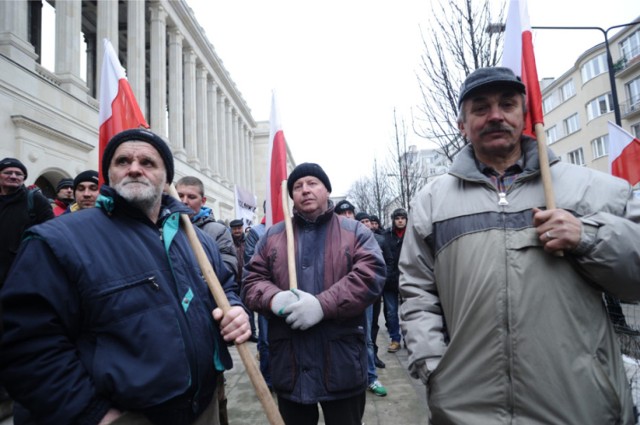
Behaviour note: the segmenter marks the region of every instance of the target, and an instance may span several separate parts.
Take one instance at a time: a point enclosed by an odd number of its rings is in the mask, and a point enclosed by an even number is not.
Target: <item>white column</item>
[[[166,101],[166,22],[167,13],[159,3],[151,3],[150,9],[151,13],[150,36],[150,115],[150,125],[153,131],[162,136],[167,136]]]
[[[28,40],[28,1],[0,1],[0,54],[7,57],[30,70],[35,70],[35,61],[38,57],[33,46]]]
[[[197,122],[196,132],[197,142],[197,156],[200,162],[203,174],[211,175],[211,169],[209,165],[208,142],[208,133],[207,86],[207,77],[208,73],[204,65],[200,63],[197,65],[196,74],[196,100],[197,114],[196,118]]]
[[[133,93],[139,105],[142,114],[146,116],[146,69],[145,11],[145,1],[128,1],[127,4],[127,77]]]
[[[234,175],[234,182],[238,185],[242,186],[241,177],[241,164],[240,141],[240,125],[239,127],[240,118],[238,114],[238,111],[234,109],[233,114],[233,144],[234,160],[233,162],[235,166]]]
[[[169,132],[169,140],[174,150],[174,155],[181,159],[186,159],[186,154],[184,148],[183,86],[183,50],[182,46],[183,40],[183,36],[177,28],[171,27],[168,32],[169,42],[168,52],[169,60],[169,118],[168,122]]]
[[[219,161],[220,157],[218,149],[217,120],[218,115],[217,112],[217,85],[211,77],[207,83],[207,99],[208,109],[207,133],[209,158],[209,162],[212,172],[212,176],[216,179],[220,177],[220,165]]]
[[[183,65],[184,69],[184,137],[188,163],[197,168],[199,168],[200,163],[197,157],[196,138],[196,61],[196,57],[195,53],[191,47],[186,47],[183,55],[184,61]]]
[[[217,119],[218,129],[218,152],[221,178],[223,182],[228,182],[228,160],[226,142],[226,136],[225,132],[226,126],[226,105],[224,93],[220,92],[218,99],[217,111],[218,115]]]
[[[245,139],[246,131],[244,123],[241,116],[239,118],[239,135],[238,133],[239,141],[239,150],[240,178],[241,186],[246,189],[247,187],[246,171],[247,169],[246,156]]]
[[[80,47],[81,25],[81,4],[80,0],[68,0],[56,2],[56,15],[55,24],[56,28],[55,47],[55,71],[60,80],[62,89],[77,97],[84,95],[88,90],[84,82],[80,76]]]
[[[233,139],[234,131],[232,123],[232,106],[229,100],[228,100],[225,106],[225,131],[226,135],[225,139],[225,143],[227,155],[227,181],[231,184],[235,184],[235,169],[233,143]]]
[[[248,160],[249,168],[249,188],[254,194],[256,190],[255,183],[254,166],[254,133],[250,131],[249,136],[249,143],[248,148],[249,156]],[[258,205],[258,209],[261,211],[259,215],[263,214],[261,205]],[[260,201],[258,199],[258,204]]]
[[[118,34],[118,2],[109,0],[98,0],[97,5],[97,32],[96,36],[97,42],[97,67],[96,71],[97,77],[96,81],[99,89],[100,85],[101,71],[104,53],[104,46],[103,41],[105,38],[110,41],[117,55],[119,51]],[[101,97],[98,89],[98,99]]]
[[[244,174],[244,182],[247,189],[251,188],[250,187],[250,183],[249,171],[251,167],[251,159],[249,151],[249,127],[245,122],[243,133],[243,160],[244,168],[243,166]]]

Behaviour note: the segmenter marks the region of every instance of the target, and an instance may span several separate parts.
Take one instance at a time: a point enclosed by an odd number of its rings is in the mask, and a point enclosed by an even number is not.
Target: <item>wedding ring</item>
[[[552,240],[553,238],[552,233],[551,235],[550,231],[546,231],[548,232],[545,232],[545,235],[548,240]]]

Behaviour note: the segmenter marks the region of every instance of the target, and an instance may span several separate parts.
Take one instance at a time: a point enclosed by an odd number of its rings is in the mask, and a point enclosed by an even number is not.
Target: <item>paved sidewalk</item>
[[[407,351],[403,348],[395,354],[387,353],[388,335],[382,321],[378,339],[381,360],[386,363],[386,368],[377,370],[381,382],[387,389],[388,393],[387,397],[378,397],[367,390],[367,399],[363,421],[364,425],[428,425],[424,386],[417,380],[411,378],[406,370]],[[234,361],[234,368],[230,371],[225,372],[228,403],[228,413],[230,425],[269,425],[236,349],[233,346],[230,350]],[[251,352],[257,352],[256,344],[251,343]],[[320,424],[325,424],[321,418]]]

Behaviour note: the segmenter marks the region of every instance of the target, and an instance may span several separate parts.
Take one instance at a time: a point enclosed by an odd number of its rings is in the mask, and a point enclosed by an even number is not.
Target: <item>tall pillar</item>
[[[183,89],[183,36],[176,27],[171,27],[168,32],[169,42],[169,103],[168,108],[169,118],[168,122],[169,132],[169,139],[175,156],[181,159],[186,159],[186,153],[184,147],[184,132]]]
[[[239,116],[239,130],[238,134],[239,140],[239,150],[240,156],[239,160],[240,166],[239,173],[240,171],[240,181],[243,188],[247,189],[246,172],[247,168],[245,142],[245,126],[243,122],[242,117]]]
[[[55,46],[55,72],[58,76],[61,82],[61,88],[66,91],[77,97],[83,96],[87,92],[87,88],[80,76],[80,46],[81,24],[81,4],[80,0],[68,0],[56,2],[56,12],[55,25],[56,29]]]
[[[139,105],[142,114],[146,116],[146,51],[145,28],[145,1],[127,1],[127,10],[127,77],[133,93]]]
[[[150,114],[150,125],[153,131],[162,136],[167,136],[166,101],[166,20],[167,14],[163,7],[158,3],[151,3],[150,9],[151,13],[150,36]]]
[[[184,60],[183,64],[184,70],[184,137],[188,163],[199,169],[200,162],[197,156],[196,137],[196,57],[195,53],[191,47],[186,47],[183,56]]]
[[[232,105],[228,99],[225,105],[225,131],[226,135],[225,139],[225,143],[227,155],[227,181],[231,184],[235,184],[235,168],[233,144],[233,137],[234,133],[232,123]]]
[[[96,71],[98,88],[100,87],[101,71],[104,54],[104,38],[108,39],[112,45],[115,52],[119,57],[118,30],[118,2],[109,0],[98,0],[97,5],[97,57],[98,63]],[[97,95],[99,100],[100,93]]]
[[[228,182],[228,161],[226,139],[226,102],[224,93],[220,92],[218,99],[217,109],[218,139],[218,152],[221,178],[223,182]]]
[[[198,64],[196,71],[196,105],[197,111],[196,120],[197,156],[200,161],[202,172],[208,175],[212,174],[209,163],[208,144],[208,133],[207,86],[207,78],[208,72],[203,64]]]
[[[207,120],[208,128],[207,127],[208,140],[209,164],[212,171],[212,176],[216,179],[220,177],[220,157],[218,148],[217,121],[218,114],[217,113],[217,85],[211,77],[207,83],[208,122]]]
[[[248,152],[249,157],[248,162],[250,164],[249,169],[249,186],[250,190],[254,193],[256,192],[255,181],[255,177],[254,172],[255,172],[253,164],[254,164],[254,133],[250,131],[249,135],[249,139]],[[263,213],[259,204],[258,206],[259,210],[261,211],[259,215]]]
[[[238,112],[234,108],[232,117],[233,137],[233,143],[234,163],[235,167],[233,175],[234,177],[234,181],[236,185],[242,185],[241,178],[241,160],[240,145],[239,141],[240,137],[239,117]]]
[[[251,167],[251,158],[249,152],[249,141],[248,143],[249,135],[249,129],[247,124],[245,123],[243,127],[243,160],[244,168],[243,166],[244,176],[244,183],[247,189],[250,189],[250,184],[249,171]]]
[[[29,41],[28,29],[29,19],[28,8],[30,4],[26,1],[0,1],[0,54],[9,58],[19,64],[30,70],[35,70],[36,60],[38,56],[33,46]]]

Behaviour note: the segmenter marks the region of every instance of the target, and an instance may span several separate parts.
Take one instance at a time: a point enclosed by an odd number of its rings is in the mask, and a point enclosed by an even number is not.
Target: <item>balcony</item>
[[[622,118],[627,119],[631,119],[635,117],[640,116],[640,98],[633,99],[629,99],[624,102],[620,104]]]

